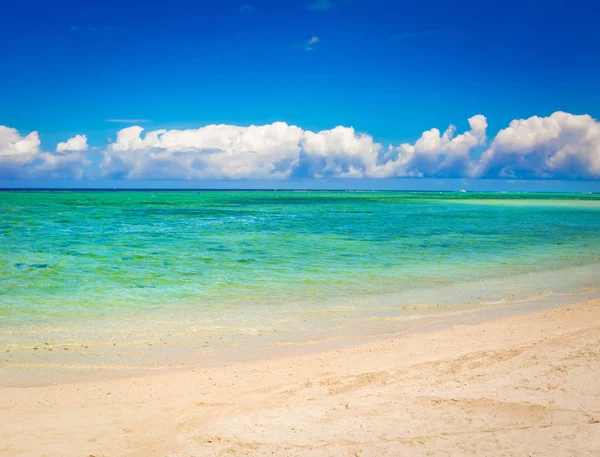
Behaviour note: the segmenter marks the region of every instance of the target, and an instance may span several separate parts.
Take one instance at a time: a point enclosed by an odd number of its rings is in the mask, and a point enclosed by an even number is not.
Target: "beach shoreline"
[[[143,330],[142,336],[127,344],[119,335],[116,321],[95,321],[80,325],[79,333],[84,334],[96,327],[103,328],[105,341],[41,338],[35,329],[22,328],[20,334],[32,333],[31,341],[19,344],[0,344],[0,353],[4,353],[0,365],[0,387],[36,387],[94,381],[114,380],[188,371],[194,369],[208,369],[230,364],[239,364],[307,355],[343,349],[392,338],[403,338],[411,334],[435,332],[458,325],[475,324],[501,317],[521,315],[580,301],[600,299],[600,291],[590,286],[588,288],[561,294],[554,293],[528,297],[513,297],[490,303],[470,303],[430,306],[390,307],[389,314],[382,316],[375,313],[348,321],[344,327],[320,335],[307,333],[286,333],[281,329],[274,329],[270,338],[256,338],[227,347],[227,340],[222,346],[209,350],[206,343],[222,342],[224,338],[206,333],[196,334],[199,323],[191,321],[179,323],[177,330],[191,328],[192,332],[184,333],[167,343],[164,330],[157,327]],[[131,332],[140,332],[145,325],[143,315],[136,320]],[[61,332],[68,333],[63,327]]]
[[[37,387],[0,387],[0,453],[1,457],[55,455],[74,456],[305,455],[557,455],[598,455],[600,448],[600,299],[591,299],[579,303],[442,329],[379,339],[329,351],[135,377]]]

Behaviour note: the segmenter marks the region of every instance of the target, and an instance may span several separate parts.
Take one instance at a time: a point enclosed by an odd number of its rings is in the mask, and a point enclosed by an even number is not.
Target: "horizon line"
[[[16,187],[10,188],[0,187],[0,192],[21,191],[88,191],[93,192],[104,191],[108,192],[129,191],[152,191],[187,192],[191,191],[202,192],[247,192],[249,191],[256,192],[351,192],[355,193],[362,192],[431,193],[502,193],[506,194],[515,193],[531,193],[580,194],[593,195],[600,194],[600,191],[585,191],[565,190],[561,191],[551,190],[534,190],[536,191],[518,190],[468,190],[464,189],[454,190],[434,190],[412,189],[351,189],[343,188],[321,189],[299,188],[287,188],[283,189],[273,188],[167,188],[125,188],[103,187],[93,188],[27,187]]]

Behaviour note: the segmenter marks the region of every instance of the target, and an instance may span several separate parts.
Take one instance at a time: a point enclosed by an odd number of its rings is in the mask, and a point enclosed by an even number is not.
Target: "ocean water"
[[[443,319],[466,310],[494,308],[594,294],[600,287],[600,196],[584,194],[425,193],[375,192],[207,191],[7,191],[0,195],[0,370],[32,369],[137,368],[201,363],[225,350],[254,352],[274,347],[282,348],[354,335],[371,335],[396,329],[425,317]]]

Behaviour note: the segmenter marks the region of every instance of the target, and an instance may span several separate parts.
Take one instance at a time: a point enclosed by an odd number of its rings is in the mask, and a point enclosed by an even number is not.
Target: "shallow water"
[[[600,287],[600,199],[599,195],[551,194],[243,191],[141,191],[89,192],[73,191],[21,192],[0,192],[0,348],[4,355],[3,366],[128,365],[148,366],[197,360],[227,347],[250,347],[254,344],[282,345],[354,334],[369,334],[393,330],[398,322],[429,314],[442,315],[468,307],[491,307],[543,297],[593,292]],[[94,356],[81,359],[81,354],[94,350]]]

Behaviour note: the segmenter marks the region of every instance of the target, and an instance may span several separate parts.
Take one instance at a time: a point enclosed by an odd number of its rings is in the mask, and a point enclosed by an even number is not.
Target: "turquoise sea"
[[[493,310],[595,294],[600,287],[600,196],[596,194],[458,193],[239,191],[5,191],[0,193],[0,365],[9,374],[21,369],[80,370],[148,369],[214,360],[227,350],[232,361],[241,354],[275,348],[279,350],[357,335],[368,336],[407,328],[420,319],[442,319],[476,309]]]

